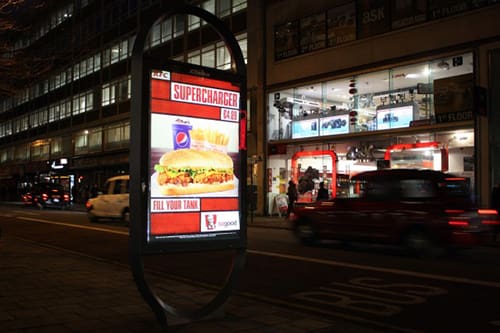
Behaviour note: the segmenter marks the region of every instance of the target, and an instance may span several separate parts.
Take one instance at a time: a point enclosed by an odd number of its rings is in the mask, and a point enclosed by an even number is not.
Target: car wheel
[[[317,241],[317,237],[316,232],[313,226],[309,223],[305,221],[301,221],[303,222],[298,223],[295,229],[296,234],[303,244],[307,245],[311,245],[315,243]]]
[[[122,213],[121,220],[127,224],[131,223],[130,222],[130,212],[129,208],[125,208],[123,212]]]

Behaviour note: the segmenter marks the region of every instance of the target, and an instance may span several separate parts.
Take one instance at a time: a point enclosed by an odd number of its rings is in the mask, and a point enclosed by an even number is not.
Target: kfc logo
[[[205,221],[206,229],[209,230],[215,230],[216,226],[217,215],[215,214],[208,214],[206,215],[205,216]]]
[[[200,217],[200,222],[201,232],[211,232],[215,233],[218,232],[222,232],[240,229],[239,216],[239,211],[211,211],[209,212],[203,212]]]

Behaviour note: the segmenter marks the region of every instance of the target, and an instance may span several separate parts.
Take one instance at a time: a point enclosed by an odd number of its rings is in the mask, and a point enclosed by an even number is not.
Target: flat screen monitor
[[[387,106],[378,107],[376,113],[377,126],[377,130],[381,130],[399,128],[409,127],[412,120],[418,120],[417,106],[413,103],[401,103],[403,104],[385,105]]]

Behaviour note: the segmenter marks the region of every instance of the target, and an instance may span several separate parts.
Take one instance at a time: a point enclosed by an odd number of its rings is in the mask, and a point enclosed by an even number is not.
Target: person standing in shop
[[[294,180],[290,180],[288,184],[289,185],[288,188],[287,192],[288,198],[288,202],[287,217],[289,216],[293,209],[294,203],[297,201],[298,197],[298,193],[296,185],[293,181]]]
[[[316,200],[319,201],[324,200],[328,200],[329,198],[329,194],[327,189],[325,188],[324,183],[325,182],[320,182],[319,187],[319,188]]]

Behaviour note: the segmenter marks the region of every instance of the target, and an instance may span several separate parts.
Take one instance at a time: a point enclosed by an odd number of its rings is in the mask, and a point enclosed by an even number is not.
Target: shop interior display
[[[406,168],[429,169],[451,172],[467,178],[474,187],[474,130],[472,125],[437,126],[436,115],[437,109],[434,90],[451,88],[457,96],[468,87],[467,75],[473,74],[473,63],[472,52],[457,56],[429,61],[338,79],[306,84],[269,94],[268,132],[269,154],[267,161],[268,195],[271,208],[273,198],[286,192],[288,181],[293,180],[299,185],[299,201],[313,201],[320,182],[326,182],[331,197],[348,196],[350,178],[360,172],[385,168]],[[451,103],[441,109],[452,109],[455,104]],[[462,61],[453,61],[458,57]]]

